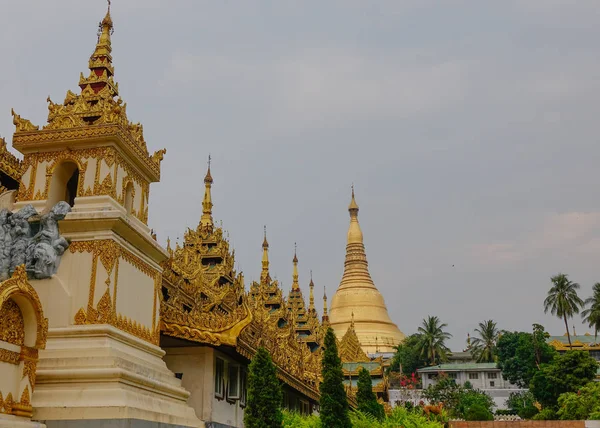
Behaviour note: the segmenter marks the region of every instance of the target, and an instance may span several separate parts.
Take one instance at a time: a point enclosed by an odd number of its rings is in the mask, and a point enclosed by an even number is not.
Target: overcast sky
[[[390,315],[404,333],[413,333],[426,315],[436,315],[449,324],[452,349],[463,349],[466,335],[482,320],[493,318],[501,329],[530,330],[532,322],[543,323],[552,334],[564,334],[563,322],[544,314],[542,303],[553,275],[561,271],[582,285],[581,296],[589,296],[593,282],[600,282],[599,109],[600,89],[600,2],[596,0],[410,1],[275,1],[112,0],[114,72],[131,121],[142,122],[150,151],[167,147],[161,182],[151,186],[149,223],[163,243],[182,235],[186,226],[195,227],[199,221],[207,156],[212,155],[214,215],[228,231],[247,284],[259,277],[263,226],[267,224],[272,273],[290,290],[294,245],[297,241],[301,284],[308,296],[309,272],[312,268],[319,303],[324,285],[332,297],[343,273],[350,187],[354,182],[371,275],[386,301]],[[48,94],[58,103],[69,89],[74,90],[96,43],[97,25],[104,15],[107,4],[100,0],[0,0],[0,135],[12,139],[11,107],[40,126],[46,121]],[[588,331],[576,317],[577,334]]]

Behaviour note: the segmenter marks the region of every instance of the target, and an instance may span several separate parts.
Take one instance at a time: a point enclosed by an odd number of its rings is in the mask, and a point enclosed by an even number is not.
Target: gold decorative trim
[[[21,353],[12,351],[5,349],[0,349],[0,361],[3,362],[15,365],[18,365],[20,361],[20,354]]]

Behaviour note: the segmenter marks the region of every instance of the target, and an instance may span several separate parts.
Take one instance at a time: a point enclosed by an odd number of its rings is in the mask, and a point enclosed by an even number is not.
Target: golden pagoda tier
[[[338,337],[342,337],[354,321],[356,334],[364,351],[368,353],[381,353],[394,352],[394,347],[403,340],[405,336],[392,321],[389,316],[383,297],[374,284],[369,272],[362,232],[358,220],[358,213],[359,209],[352,189],[352,198],[348,209],[350,214],[350,223],[348,233],[343,277],[332,301],[329,317],[330,324]]]

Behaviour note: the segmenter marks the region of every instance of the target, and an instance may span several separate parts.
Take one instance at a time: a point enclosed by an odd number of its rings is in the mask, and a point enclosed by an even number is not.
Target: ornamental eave
[[[139,146],[133,139],[127,130],[118,124],[107,124],[105,125],[95,125],[87,127],[78,127],[66,129],[48,129],[14,132],[13,137],[13,147],[24,155],[41,151],[49,151],[53,149],[67,149],[86,148],[90,146],[96,146],[100,143],[114,143],[125,152],[147,178],[149,182],[160,182],[160,164],[155,162],[145,149]]]

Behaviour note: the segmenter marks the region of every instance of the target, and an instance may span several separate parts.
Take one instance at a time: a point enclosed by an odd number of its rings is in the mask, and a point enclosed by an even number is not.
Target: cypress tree
[[[281,409],[282,401],[282,395],[281,386],[277,377],[276,368],[266,348],[260,347],[251,362],[249,366],[247,390],[247,406],[244,413],[244,423],[247,428],[278,428],[282,427],[283,417]]]
[[[352,428],[348,412],[349,408],[343,381],[342,363],[338,353],[335,334],[331,328],[328,328],[324,341],[324,351],[322,361],[322,376],[323,380],[320,386],[320,418],[323,427],[332,428]]]
[[[358,409],[363,412],[371,414],[379,420],[383,419],[385,415],[383,406],[378,402],[375,394],[372,389],[372,380],[369,371],[362,367],[359,370],[357,399]]]

